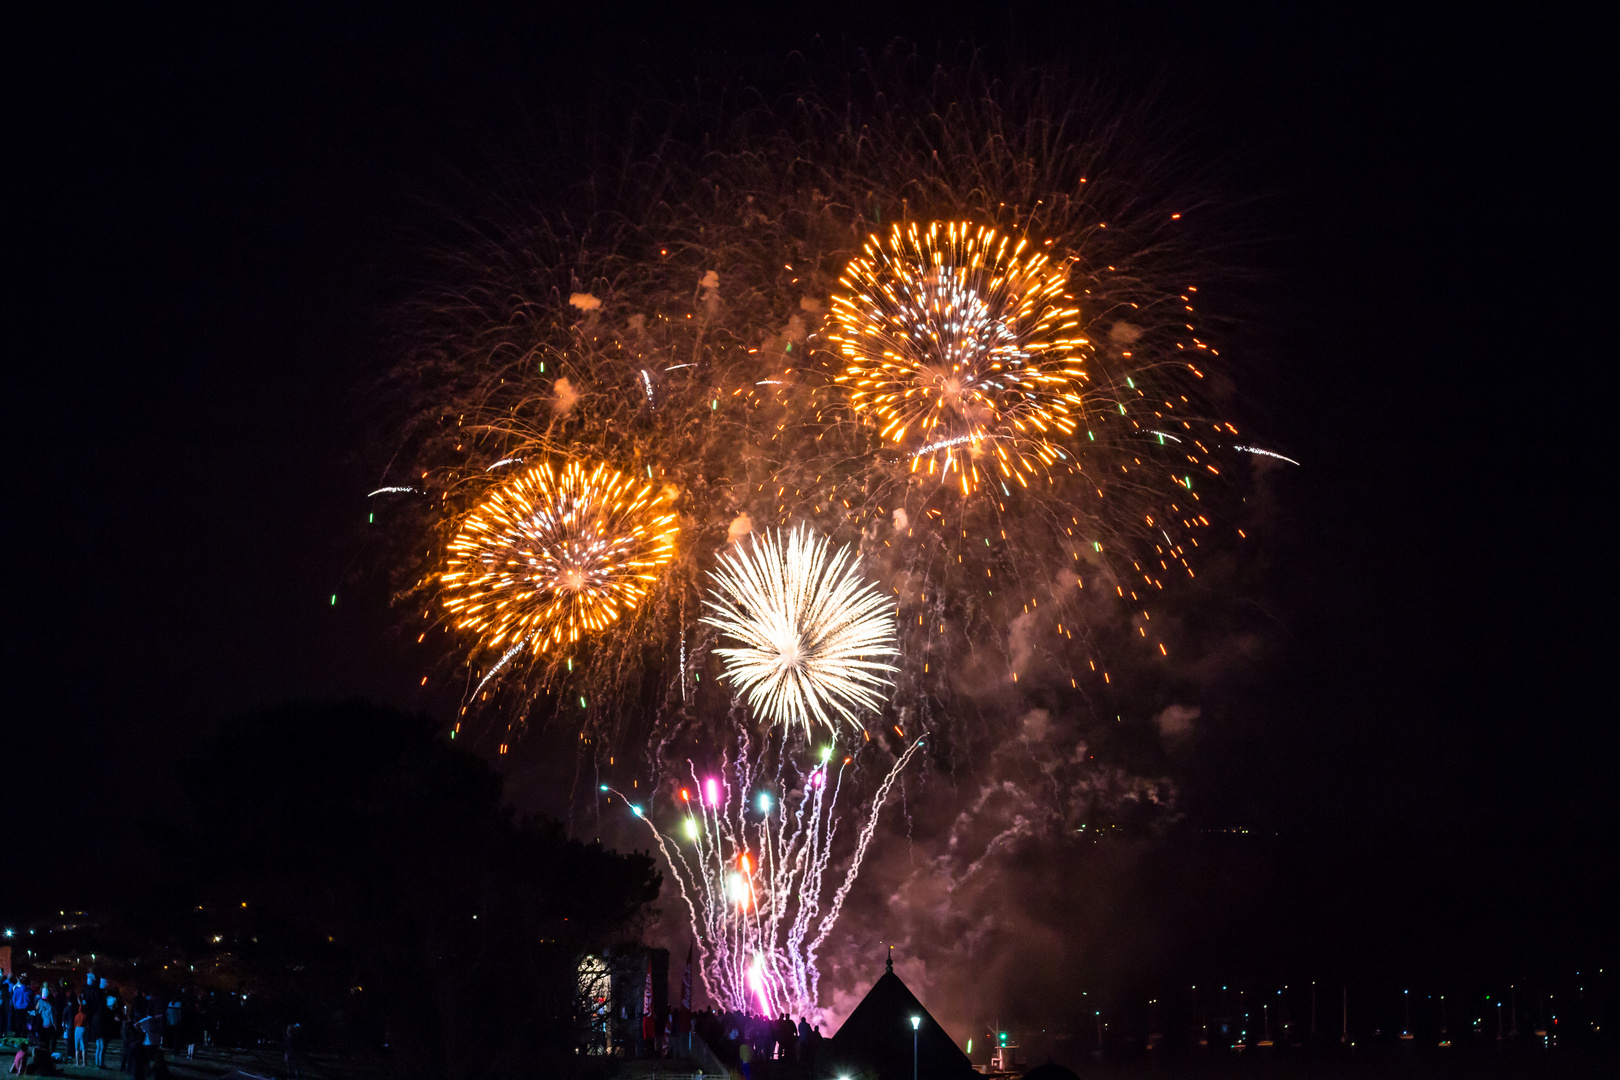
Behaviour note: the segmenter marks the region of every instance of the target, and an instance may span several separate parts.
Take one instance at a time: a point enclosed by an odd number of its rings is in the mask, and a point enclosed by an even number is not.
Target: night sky
[[[981,44],[990,56],[1107,64],[1124,84],[1159,96],[1240,208],[1228,351],[1239,358],[1244,426],[1305,464],[1270,485],[1275,527],[1251,549],[1269,651],[1210,693],[1185,798],[1198,825],[1274,831],[1303,868],[1290,887],[1360,911],[1400,943],[1446,938],[1455,957],[1483,942],[1513,962],[1613,962],[1616,883],[1614,545],[1607,517],[1610,259],[1613,199],[1596,162],[1611,135],[1612,66],[1594,60],[1598,31],[1545,5],[1444,20],[1407,5],[1339,15],[1275,4],[1236,14],[1172,4],[1001,6],[934,4],[885,15],[820,6],[735,18],[714,7],[691,15],[535,4],[524,15],[411,19],[122,13],[7,10],[5,398],[10,425],[2,811],[10,826],[3,914],[102,901],[141,875],[141,824],[171,812],[171,766],[221,719],[289,698],[365,697],[404,708],[433,707],[366,564],[365,496],[385,455],[372,385],[389,364],[393,307],[410,296],[457,197],[544,152],[551,131],[587,124],[592,101],[652,92],[703,71],[769,73],[795,47],[832,55],[892,40]]]

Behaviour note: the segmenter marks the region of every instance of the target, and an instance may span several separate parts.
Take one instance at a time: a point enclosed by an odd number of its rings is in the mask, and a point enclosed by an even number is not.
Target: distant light
[[[631,803],[630,808],[635,816],[642,817],[643,815],[642,809],[637,805]]]
[[[914,1030],[920,1029],[921,1016],[913,1016],[909,1019]]]
[[[757,799],[757,804],[761,813],[766,814],[770,813],[773,804],[771,795],[767,792],[760,792]]]
[[[719,804],[719,788],[718,781],[711,777],[706,780],[705,786],[706,803],[712,807]]]
[[[608,785],[604,784],[600,786],[600,791],[605,792],[609,791]]]
[[[695,819],[688,817],[685,822],[684,828],[688,838],[695,841],[699,835],[699,827]]]
[[[8,938],[13,937],[15,933],[14,929],[8,928],[4,930],[4,936]]]
[[[966,1045],[966,1052],[971,1055],[972,1049],[972,1043],[973,1039],[969,1038]]]

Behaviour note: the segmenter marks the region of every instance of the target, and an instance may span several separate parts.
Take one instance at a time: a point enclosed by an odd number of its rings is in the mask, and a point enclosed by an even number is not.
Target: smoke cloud
[[[1153,718],[1161,738],[1168,743],[1178,743],[1189,737],[1193,732],[1193,724],[1201,717],[1201,708],[1174,704],[1164,709]]]
[[[580,394],[566,377],[559,377],[554,384],[552,406],[555,413],[564,414],[570,413],[579,400]]]

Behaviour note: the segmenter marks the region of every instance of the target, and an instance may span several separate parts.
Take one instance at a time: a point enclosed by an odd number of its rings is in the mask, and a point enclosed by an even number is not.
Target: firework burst
[[[894,665],[877,658],[896,656],[896,620],[892,601],[861,575],[857,556],[848,546],[832,552],[828,541],[801,525],[790,533],[769,531],[740,551],[723,556],[712,576],[715,588],[705,604],[711,613],[701,621],[744,645],[716,649],[732,682],[746,697],[756,714],[782,727],[800,726],[808,737],[813,721],[836,731],[840,719],[860,729],[860,709],[881,710]]]
[[[457,627],[476,635],[480,649],[504,651],[503,662],[525,647],[537,654],[601,630],[638,604],[673,555],[678,528],[674,514],[665,510],[661,493],[651,485],[640,484],[607,465],[570,460],[558,470],[549,463],[536,464],[489,493],[465,519],[448,547],[447,565],[440,578],[444,605]]]
[[[1028,474],[1073,459],[1052,441],[1074,434],[1089,343],[1080,332],[1080,313],[1066,294],[1068,272],[1024,239],[965,222],[894,225],[887,237],[871,236],[862,255],[849,264],[831,301],[832,327],[827,337],[848,365],[836,380],[849,388],[851,407],[870,416],[883,439],[907,450],[913,472],[921,465],[969,493],[999,474],[1004,494],[1009,481],[1028,487]]]
[[[1023,698],[1086,711],[1177,649],[1177,621],[1157,609],[1184,601],[1200,559],[1242,538],[1227,479],[1244,480],[1255,448],[1210,399],[1231,370],[1205,328],[1198,283],[1211,271],[1206,176],[1128,143],[1153,125],[1090,97],[1088,88],[1041,75],[990,84],[947,63],[921,84],[899,66],[865,90],[810,88],[792,113],[731,115],[725,103],[695,102],[691,122],[708,125],[701,155],[674,143],[625,148],[625,172],[575,191],[508,191],[446,260],[443,288],[420,298],[395,383],[410,413],[378,507],[378,542],[395,545],[396,593],[426,624],[412,630],[468,690],[462,715],[493,698],[483,730],[533,721],[565,725],[603,762],[632,755],[656,775],[676,733],[723,732],[738,679],[717,686],[734,647],[708,607],[714,551],[758,528],[802,521],[882,581],[904,662],[875,722],[872,699],[841,699],[892,752],[924,730],[941,761],[969,760],[973,741],[997,738]],[[655,587],[603,631],[582,631],[578,646],[526,653],[511,634],[471,655],[449,645],[440,584],[461,526],[502,470],[567,458],[609,461],[668,492],[682,535]],[[795,692],[776,651],[778,705],[802,704],[783,724],[842,726],[851,717]],[[771,664],[761,662],[750,702],[767,710]]]

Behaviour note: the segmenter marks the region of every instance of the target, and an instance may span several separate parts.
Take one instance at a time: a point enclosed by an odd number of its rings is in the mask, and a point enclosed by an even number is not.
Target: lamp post
[[[921,1017],[913,1015],[910,1019],[914,1037],[913,1054],[913,1080],[918,1080],[918,1032],[920,1027]]]

